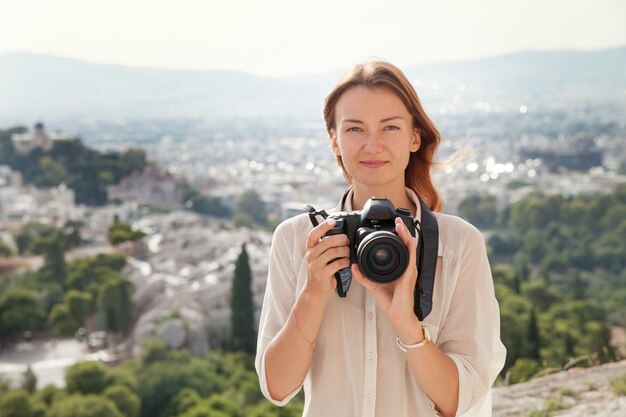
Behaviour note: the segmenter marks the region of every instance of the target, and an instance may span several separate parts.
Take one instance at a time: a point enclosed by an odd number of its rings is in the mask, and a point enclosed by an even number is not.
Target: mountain
[[[20,53],[0,54],[0,122],[6,124],[16,121],[46,120],[86,116],[104,118],[128,117],[149,118],[257,118],[274,117],[319,118],[324,96],[341,77],[342,71],[332,71],[315,75],[284,77],[262,77],[242,72],[209,70],[205,71],[156,69],[97,64],[61,57]],[[626,47],[592,52],[570,51],[537,52],[530,51],[470,61],[427,64],[407,68],[406,72],[424,100],[449,100],[460,91],[473,99],[516,99],[549,102],[553,100],[580,100],[585,101],[606,100],[626,103]]]
[[[407,73],[416,77],[437,80],[441,84],[463,83],[468,86],[475,85],[493,94],[503,93],[508,94],[527,93],[547,97],[578,97],[582,99],[586,97],[604,99],[619,98],[623,100],[626,96],[626,47],[586,52],[580,51],[529,51],[510,54],[497,57],[469,61],[422,65],[410,68]]]

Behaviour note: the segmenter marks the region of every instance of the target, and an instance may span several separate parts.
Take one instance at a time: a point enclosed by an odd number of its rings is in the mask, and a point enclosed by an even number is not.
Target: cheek
[[[335,155],[340,156],[345,156],[351,153],[350,144],[349,146],[349,141],[338,139],[336,143],[336,145],[333,150],[334,150]]]

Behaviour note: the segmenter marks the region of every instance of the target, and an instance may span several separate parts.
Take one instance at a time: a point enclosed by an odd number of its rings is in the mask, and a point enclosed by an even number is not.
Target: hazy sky
[[[35,52],[77,58],[93,62],[168,68],[211,69],[232,69],[265,75],[279,75],[309,73],[333,69],[346,69],[353,64],[374,57],[387,59],[401,66],[423,63],[478,58],[523,50],[570,49],[592,50],[626,45],[626,0],[416,0],[412,1],[328,0],[303,1],[295,0],[116,0],[100,1],[78,0],[0,0],[0,52]]]

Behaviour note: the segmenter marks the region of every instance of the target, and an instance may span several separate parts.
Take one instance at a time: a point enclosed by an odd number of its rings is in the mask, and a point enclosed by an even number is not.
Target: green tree
[[[119,273],[125,262],[123,255],[115,254],[110,255],[99,255],[95,258],[87,259],[79,259],[75,261],[68,266],[68,272],[67,283],[69,288],[85,291],[89,290],[103,283],[109,279],[113,279],[119,277]],[[121,258],[121,266],[117,263],[120,259],[117,258]]]
[[[23,374],[22,378],[22,388],[32,394],[36,391],[37,382],[37,378],[29,364]]]
[[[63,166],[55,161],[54,159],[49,156],[44,156],[39,159],[39,167],[37,176],[34,178],[33,183],[36,187],[42,188],[53,187],[57,186],[67,179],[67,174]]]
[[[45,410],[41,404],[31,401],[28,391],[24,390],[11,390],[0,397],[0,416],[5,417],[45,417]]]
[[[69,336],[73,334],[78,328],[71,316],[67,304],[63,303],[60,303],[53,306],[52,310],[48,318],[49,322],[60,335]]]
[[[44,324],[45,315],[38,298],[33,291],[23,288],[13,288],[0,295],[0,333],[5,337],[14,337],[19,335],[26,330],[34,330],[39,328]]]
[[[252,408],[247,417],[300,417],[303,413],[303,404],[300,402],[291,402],[283,407],[277,407],[267,401],[263,401]]]
[[[78,247],[83,241],[80,233],[81,229],[84,225],[82,222],[73,220],[67,220],[64,226],[64,231],[65,235],[70,247]]]
[[[223,202],[219,197],[203,195],[197,190],[192,188],[187,184],[182,184],[183,192],[183,201],[185,206],[195,212],[202,214],[225,218],[226,217],[230,217],[231,211]]]
[[[574,276],[572,295],[573,293],[573,299],[576,300],[584,300],[585,298],[585,289],[581,276],[579,272],[576,272]]]
[[[59,395],[63,395],[66,393],[63,389],[56,386],[52,384],[48,384],[36,392],[34,397],[36,401],[38,401],[46,406],[50,406],[55,400]]]
[[[87,416],[92,417],[124,417],[112,401],[104,397],[93,395],[88,395],[84,396],[74,395],[63,399],[63,401],[58,401],[54,402],[46,417],[83,417]]]
[[[172,398],[168,407],[171,411],[166,414],[172,416],[177,416],[196,406],[202,400],[198,393],[194,389],[190,388],[184,388],[179,391],[177,395]]]
[[[560,293],[553,287],[538,279],[534,279],[522,285],[522,294],[528,298],[531,303],[541,311],[546,311],[549,307],[561,300]]]
[[[575,355],[575,344],[572,336],[570,332],[568,331],[567,331],[565,339],[564,351],[568,359],[573,358]]]
[[[253,218],[249,214],[239,211],[237,211],[233,216],[232,221],[234,226],[238,228],[243,228],[241,227],[250,228],[255,228],[256,224]]]
[[[65,295],[64,299],[67,306],[70,317],[76,328],[84,327],[86,318],[87,318],[91,309],[92,300],[92,296],[89,292],[85,292],[76,290],[69,290]]]
[[[603,363],[616,360],[616,350],[611,344],[611,340],[612,336],[610,327],[604,323],[597,323],[597,325],[592,327],[592,334],[590,346],[590,350],[596,354],[600,362]]]
[[[63,234],[59,230],[50,236],[37,238],[32,242],[34,252],[44,256],[44,266],[41,272],[46,281],[64,286],[67,273],[67,264],[65,260],[65,252],[68,248],[67,242]]]
[[[232,342],[232,349],[243,351],[250,353],[254,353],[256,349],[256,333],[254,329],[254,308],[251,289],[252,277],[248,256],[244,243],[240,254],[236,262],[231,297],[231,320]]]
[[[541,341],[536,315],[535,308],[531,309],[528,325],[528,352],[527,357],[534,360],[538,360],[541,359],[540,353]]]
[[[515,362],[514,366],[510,369],[509,376],[509,382],[513,384],[527,381],[537,374],[541,369],[540,365],[536,360],[525,358],[520,358]]]
[[[236,211],[247,214],[255,221],[255,223],[261,226],[266,226],[268,222],[266,205],[255,190],[248,190],[239,196],[237,203],[237,207]]]
[[[117,216],[115,220],[108,230],[108,238],[109,242],[113,245],[117,245],[123,242],[128,241],[133,241],[138,240],[144,237],[146,234],[138,230],[133,230],[130,224],[122,221],[118,221]]]
[[[167,404],[184,388],[190,388],[196,391],[202,396],[206,396],[211,392],[219,389],[218,377],[202,360],[193,358],[186,354],[187,358],[174,356],[175,352],[170,352],[165,360],[156,362],[142,368],[139,373],[138,393],[141,399],[141,417],[165,417],[169,409]]]
[[[100,394],[109,386],[111,379],[108,370],[98,362],[92,361],[85,361],[76,364],[69,368],[65,376],[66,384],[66,388],[69,393],[77,393],[85,395],[90,394]]]
[[[477,227],[483,229],[488,229],[495,226],[498,215],[495,196],[489,195],[482,196],[475,193],[464,198],[460,203],[458,209],[460,216],[464,218]]]
[[[108,280],[101,286],[99,294],[99,305],[102,312],[105,323],[106,330],[115,333],[126,335],[130,329],[132,324],[133,304],[132,296],[133,294],[133,286],[131,282],[124,278],[114,278]]]
[[[6,244],[4,242],[0,241],[0,258],[4,257],[8,257],[12,256],[13,252],[10,247]]]
[[[238,417],[242,416],[239,412],[239,406],[218,394],[213,394],[210,398],[202,401],[190,408],[181,415],[181,417]]]
[[[27,223],[26,225],[22,226],[15,236],[16,246],[20,255],[28,254],[33,252],[33,243],[38,239],[44,237],[53,237],[58,233],[58,229],[52,226],[40,223]]]
[[[112,401],[125,417],[137,417],[139,414],[141,403],[139,397],[125,386],[119,385],[113,385],[106,388],[102,394],[102,396]]]

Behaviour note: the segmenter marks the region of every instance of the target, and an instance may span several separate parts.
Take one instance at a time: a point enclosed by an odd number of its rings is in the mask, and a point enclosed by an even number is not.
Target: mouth
[[[387,164],[387,161],[381,160],[368,160],[366,161],[361,161],[360,163],[364,166],[368,168],[373,168],[371,169],[379,168]]]

